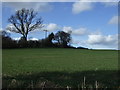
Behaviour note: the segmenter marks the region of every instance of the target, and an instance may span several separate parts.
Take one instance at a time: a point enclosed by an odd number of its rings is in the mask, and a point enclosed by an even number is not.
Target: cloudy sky
[[[48,33],[54,32],[55,33],[60,30],[67,32],[68,32],[72,31],[71,36],[72,34],[72,38],[71,45],[76,46],[82,46],[90,48],[101,49],[117,49],[118,45],[118,3],[114,2],[2,2],[2,29],[4,30],[7,28],[5,27],[11,26],[9,22],[8,24],[8,19],[11,15],[15,13],[15,11],[21,9],[21,8],[25,8],[29,9],[32,8],[36,11],[38,12],[38,17],[42,17],[44,21],[43,24],[46,26],[42,29],[40,29],[30,33],[29,34],[28,38],[36,39],[41,39],[45,37],[45,32],[43,32],[43,29],[47,29],[49,31]],[[19,34],[11,33],[10,31],[12,39],[18,39],[22,36]]]

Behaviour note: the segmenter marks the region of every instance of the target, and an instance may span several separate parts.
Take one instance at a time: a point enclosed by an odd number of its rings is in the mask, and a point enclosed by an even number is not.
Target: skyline
[[[79,46],[83,46],[88,48],[99,49],[117,49],[118,47],[118,8],[117,4],[119,3],[107,2],[2,2],[2,28],[4,31],[6,27],[11,25],[7,21],[7,20],[11,15],[15,13],[15,10],[18,10],[22,8],[28,8],[28,9],[32,8],[39,13],[37,15],[42,17],[44,21],[43,24],[46,26],[42,29],[45,29],[49,30],[49,34],[51,32],[55,33],[60,30],[67,32],[70,30],[72,31],[71,36],[72,34],[72,45],[76,47]],[[45,32],[37,30],[30,33],[29,32],[28,38],[33,37],[33,39],[40,39],[44,38],[44,36]],[[17,39],[21,37],[21,35],[13,33],[11,33],[11,37],[14,39]]]

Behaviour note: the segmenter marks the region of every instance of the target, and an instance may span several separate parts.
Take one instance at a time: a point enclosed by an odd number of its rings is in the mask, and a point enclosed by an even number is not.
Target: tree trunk
[[[27,35],[23,35],[23,39],[26,43],[27,41]]]

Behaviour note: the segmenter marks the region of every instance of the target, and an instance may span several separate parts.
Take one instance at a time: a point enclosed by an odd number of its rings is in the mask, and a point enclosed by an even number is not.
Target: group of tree
[[[68,44],[69,43],[71,39],[71,35],[68,33],[62,31],[58,31],[54,36],[54,33],[52,33],[47,37],[44,39],[39,40],[37,41],[27,40],[29,32],[33,31],[37,29],[39,29],[40,30],[43,26],[44,28],[43,23],[43,21],[41,17],[39,18],[37,18],[37,13],[32,9],[27,9],[23,8],[23,9],[16,11],[16,12],[13,16],[12,14],[8,20],[9,22],[12,26],[13,27],[7,27],[6,29],[12,32],[21,34],[22,36],[20,40],[18,41],[13,40],[7,32],[3,31],[1,32],[2,40],[2,48],[24,48],[41,47],[62,47],[66,48],[64,47],[69,47]]]
[[[43,48],[48,47],[57,48],[55,47],[63,48],[67,48],[71,47],[69,44],[69,43],[71,39],[70,34],[66,33],[62,31],[58,31],[54,36],[54,33],[49,34],[48,37],[44,38],[46,39],[34,40],[27,40],[26,42],[22,36],[20,40],[13,40],[10,36],[10,34],[5,31],[2,31],[0,35],[2,38],[2,46],[3,50],[5,48]]]
[[[15,40],[11,40],[13,39],[9,36],[11,35],[5,31],[1,31],[0,33],[0,37],[2,37],[2,48],[16,48],[17,46],[16,41]]]

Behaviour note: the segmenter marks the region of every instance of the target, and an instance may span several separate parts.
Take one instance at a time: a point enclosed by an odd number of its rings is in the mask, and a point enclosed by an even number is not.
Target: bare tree
[[[16,11],[15,15],[11,15],[11,16],[8,20],[12,25],[14,27],[10,28],[12,27],[7,27],[7,31],[8,30],[12,32],[18,33],[22,35],[22,39],[23,37],[25,41],[27,41],[27,37],[29,32],[33,31],[39,28],[42,28],[43,26],[43,21],[41,17],[39,18],[35,17],[37,16],[37,12],[36,12],[32,9],[27,9],[23,8],[23,9]]]

